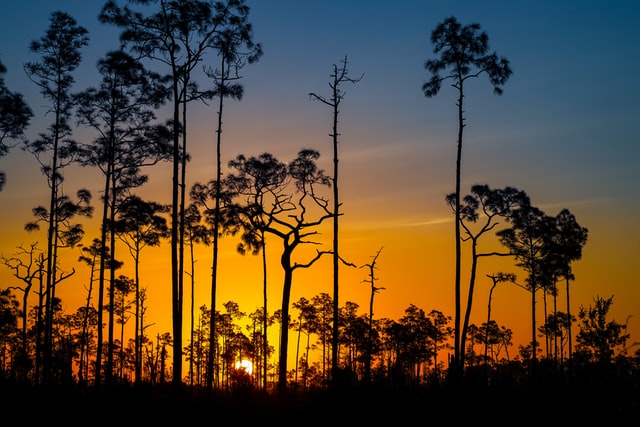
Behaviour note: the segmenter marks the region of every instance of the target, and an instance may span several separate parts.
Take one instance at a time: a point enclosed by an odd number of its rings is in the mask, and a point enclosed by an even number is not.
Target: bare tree
[[[333,307],[332,362],[331,368],[333,382],[337,381],[337,376],[339,364],[338,352],[339,344],[339,263],[340,259],[339,250],[339,221],[338,219],[341,214],[339,210],[341,204],[339,198],[339,187],[338,182],[339,170],[338,166],[339,160],[338,150],[339,136],[338,126],[339,106],[347,93],[340,87],[346,83],[358,83],[363,77],[363,75],[357,78],[349,77],[348,62],[347,55],[341,61],[340,67],[334,63],[329,85],[331,90],[331,94],[329,98],[313,93],[308,94],[311,98],[319,101],[332,108],[332,132],[328,135],[332,138],[333,152],[333,177],[332,179],[333,189]]]
[[[382,250],[382,246],[373,257],[371,262],[361,267],[368,267],[369,271],[368,278],[365,282],[370,284],[371,290],[369,302],[368,325],[366,349],[364,368],[364,380],[366,383],[370,382],[371,376],[371,361],[372,355],[373,335],[374,295],[378,292],[386,288],[376,286],[377,277],[375,276],[376,264]]]
[[[38,243],[34,242],[27,248],[19,245],[18,252],[8,259],[4,255],[0,255],[0,261],[6,266],[13,271],[13,276],[23,282],[25,286],[11,286],[6,289],[11,290],[18,290],[22,292],[22,305],[23,309],[20,314],[21,320],[21,347],[17,351],[20,367],[19,371],[25,380],[27,375],[25,368],[29,365],[28,338],[27,330],[28,304],[30,293],[35,283],[42,278],[43,274],[42,267],[44,263],[44,254],[38,247]]]

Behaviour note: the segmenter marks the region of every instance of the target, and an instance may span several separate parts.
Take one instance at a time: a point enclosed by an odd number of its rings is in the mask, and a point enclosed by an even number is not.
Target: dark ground
[[[456,389],[435,388],[421,389],[398,389],[354,388],[337,391],[309,392],[290,392],[284,395],[245,391],[210,394],[184,390],[178,394],[169,388],[143,388],[119,387],[107,390],[82,389],[77,387],[61,388],[30,388],[0,383],[2,420],[14,419],[13,425],[102,426],[163,426],[216,425],[220,422],[235,426],[272,424],[310,426],[361,425],[432,425],[446,423],[488,423],[493,426],[533,426],[576,425],[640,425],[640,389],[634,386],[618,385],[614,387],[589,386],[571,390],[510,388]]]

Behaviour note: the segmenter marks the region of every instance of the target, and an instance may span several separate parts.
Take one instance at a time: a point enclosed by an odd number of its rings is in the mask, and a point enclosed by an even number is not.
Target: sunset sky
[[[221,159],[224,165],[239,154],[250,156],[270,152],[281,160],[292,160],[301,148],[317,148],[325,172],[332,172],[331,109],[307,96],[311,92],[329,97],[331,68],[347,55],[350,76],[363,80],[348,87],[340,109],[340,187],[343,216],[340,220],[342,257],[359,266],[367,264],[381,247],[375,286],[386,288],[375,295],[375,318],[399,319],[410,304],[454,316],[454,218],[443,198],[454,190],[457,123],[454,89],[445,83],[436,98],[426,98],[420,87],[430,76],[423,63],[434,56],[429,34],[444,19],[453,15],[463,25],[477,22],[488,35],[491,49],[509,60],[514,73],[496,97],[485,75],[466,84],[462,186],[463,195],[477,182],[497,189],[510,185],[528,193],[533,204],[552,216],[567,207],[589,234],[582,259],[573,263],[572,313],[592,304],[595,297],[614,298],[610,318],[629,325],[630,343],[640,341],[640,145],[638,126],[640,119],[640,3],[629,1],[439,1],[249,0],[255,40],[264,46],[262,60],[243,69],[245,95],[241,101],[226,101]],[[76,75],[78,91],[97,84],[96,61],[118,45],[118,30],[96,21],[103,1],[57,0],[2,2],[0,17],[0,59],[9,71],[4,78],[9,89],[24,94],[35,114],[26,136],[33,139],[49,125],[52,117],[44,117],[43,99],[21,66],[38,58],[29,53],[29,41],[41,38],[48,26],[51,11],[66,11],[89,31],[90,42]],[[0,254],[10,258],[18,247],[38,240],[46,247],[44,234],[27,234],[22,228],[31,218],[31,208],[47,203],[48,187],[32,156],[15,147],[0,163],[8,181],[0,196]],[[242,311],[253,312],[261,303],[260,258],[235,253],[236,238],[225,238],[221,254],[218,302],[237,301]],[[170,331],[170,251],[168,245],[142,253],[142,281],[149,289],[149,316],[155,323],[152,334]],[[188,185],[215,177],[214,107],[193,104],[189,121],[192,161],[188,166]],[[530,343],[530,294],[514,285],[502,284],[493,292],[492,319],[514,331],[513,358],[519,345]],[[522,283],[526,275],[508,259],[482,259],[478,273],[472,320],[478,325],[485,321],[490,280],[485,275],[513,271]],[[331,261],[328,257],[308,270],[295,272],[291,302],[332,291]],[[341,267],[340,305],[353,300],[367,313],[370,293],[367,268]],[[66,173],[64,191],[70,195],[83,186],[91,190],[98,213],[100,182],[97,171],[75,168]],[[147,198],[168,204],[171,194],[170,170],[166,165],[149,171],[150,183],[140,192]],[[79,267],[75,275],[59,286],[68,313],[72,313],[85,296],[87,267]],[[209,305],[211,249],[203,246],[198,252],[196,306]],[[280,308],[281,282],[277,253],[271,254],[269,312]],[[6,267],[0,265],[0,289],[17,284]],[[86,245],[97,235],[97,215],[87,226]],[[61,255],[71,268],[80,253],[67,250]],[[481,239],[480,251],[496,247],[495,237]],[[93,134],[81,129],[73,137],[86,143]],[[133,266],[123,246],[118,257]],[[329,223],[321,239],[331,242]],[[563,292],[558,307],[567,311]],[[538,320],[544,314],[539,303]]]

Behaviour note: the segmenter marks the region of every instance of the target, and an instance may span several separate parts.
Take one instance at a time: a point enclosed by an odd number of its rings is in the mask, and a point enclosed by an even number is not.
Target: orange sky
[[[614,297],[611,318],[623,323],[629,318],[630,343],[640,340],[640,285],[637,272],[640,250],[640,180],[637,129],[639,86],[637,79],[639,35],[637,7],[608,7],[577,2],[510,7],[510,2],[480,9],[470,2],[433,6],[414,1],[403,2],[404,8],[391,9],[374,2],[372,8],[340,7],[340,16],[330,15],[331,4],[296,7],[297,2],[276,1],[270,9],[260,2],[251,2],[256,40],[265,45],[265,57],[245,70],[245,99],[226,104],[223,138],[223,164],[242,153],[249,156],[270,152],[281,160],[290,160],[303,147],[319,149],[324,170],[331,174],[330,110],[307,96],[310,91],[326,95],[331,66],[348,53],[352,75],[366,74],[361,82],[349,87],[340,114],[340,187],[344,216],[340,219],[341,256],[359,266],[368,263],[381,246],[376,285],[386,288],[375,296],[375,316],[398,320],[410,304],[454,316],[454,232],[452,216],[443,198],[454,188],[456,122],[453,90],[445,86],[436,98],[426,99],[419,89],[428,76],[421,64],[433,54],[427,38],[436,24],[451,13],[463,23],[478,22],[488,32],[492,47],[511,60],[514,73],[500,97],[493,95],[487,80],[471,81],[467,98],[462,180],[464,194],[475,183],[488,183],[493,189],[511,185],[528,193],[533,204],[552,216],[567,207],[590,233],[581,259],[573,264],[572,313],[593,303],[593,297]],[[0,58],[9,70],[5,81],[10,89],[25,93],[36,114],[28,136],[42,132],[48,123],[38,106],[44,104],[22,71],[21,64],[29,59],[27,42],[44,34],[50,10],[65,9],[95,34],[78,80],[78,90],[95,83],[93,65],[112,33],[95,24],[95,11],[62,1],[47,1],[42,8],[26,8],[15,2],[2,17]],[[8,258],[18,247],[39,240],[44,249],[44,236],[22,231],[33,207],[47,202],[47,186],[34,159],[16,148],[0,161],[0,169],[7,173],[8,183],[0,195],[1,253]],[[246,313],[254,311],[262,301],[260,259],[235,253],[236,238],[224,238],[221,252],[218,303],[235,300]],[[169,246],[143,250],[142,282],[149,290],[149,321],[156,322],[149,334],[170,332]],[[530,342],[530,294],[514,285],[500,284],[493,294],[492,318],[515,332],[510,357],[517,355],[517,346]],[[214,175],[213,108],[193,106],[190,133],[193,160],[188,167],[188,182],[206,182]],[[295,272],[291,302],[332,290],[331,264],[328,257],[309,270]],[[526,277],[506,259],[481,260],[472,323],[485,322],[490,281],[485,275],[503,271]],[[366,313],[370,294],[367,269],[341,268],[341,302],[354,301]],[[150,172],[151,182],[140,192],[145,198],[165,203],[170,200],[171,180],[166,165]],[[71,168],[65,175],[65,193],[72,194],[82,186],[88,186],[98,204],[100,182],[96,171]],[[211,248],[198,249],[196,305],[209,304]],[[89,273],[84,266],[58,289],[70,314],[76,308]],[[281,282],[277,254],[270,254],[269,312],[280,308]],[[7,269],[0,267],[0,288],[16,284]],[[9,22],[19,22],[26,12],[34,17],[22,28],[9,28]],[[80,252],[64,250],[65,264],[71,266]],[[87,244],[96,236],[95,219],[87,225]],[[318,14],[313,33],[302,23]],[[480,246],[495,244],[487,235]],[[322,236],[330,243],[331,233],[328,227]],[[565,311],[564,291],[558,305]],[[84,130],[75,138],[90,138]],[[123,272],[132,275],[130,261]],[[120,258],[129,261],[122,246]],[[541,296],[537,318],[542,319]],[[389,27],[402,22],[395,32]],[[346,31],[340,38],[336,28]]]

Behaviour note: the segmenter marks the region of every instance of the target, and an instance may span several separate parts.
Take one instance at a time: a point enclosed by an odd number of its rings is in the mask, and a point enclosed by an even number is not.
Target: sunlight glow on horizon
[[[241,360],[236,362],[235,367],[238,370],[244,370],[247,374],[252,375],[253,371],[253,365],[251,361],[247,359],[243,359]]]

